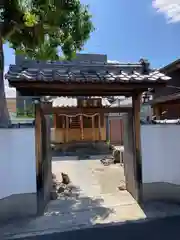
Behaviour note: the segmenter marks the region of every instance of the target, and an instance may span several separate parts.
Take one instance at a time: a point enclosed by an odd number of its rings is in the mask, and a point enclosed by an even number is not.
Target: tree
[[[32,59],[57,60],[60,58],[59,53],[60,50],[66,59],[72,59],[76,52],[81,50],[86,42],[89,38],[91,33],[94,29],[91,20],[91,16],[89,13],[88,6],[82,5],[79,0],[5,0],[1,0],[0,5],[1,11],[0,34],[0,127],[6,127],[9,123],[9,116],[5,96],[3,76],[4,68],[4,62],[3,41],[8,41],[11,47],[15,50],[16,54],[24,54]]]

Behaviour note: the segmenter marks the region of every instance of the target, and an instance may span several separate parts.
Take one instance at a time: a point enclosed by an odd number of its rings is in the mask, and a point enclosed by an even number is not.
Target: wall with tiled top
[[[180,202],[180,125],[172,124],[161,124],[151,125],[147,124],[141,126],[141,138],[142,160],[142,168],[143,186],[143,190],[144,200],[168,200]]]

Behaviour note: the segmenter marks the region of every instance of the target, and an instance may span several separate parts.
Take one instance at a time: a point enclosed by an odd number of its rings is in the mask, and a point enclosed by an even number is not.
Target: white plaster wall
[[[21,129],[0,129],[0,199],[8,196],[13,194],[30,193],[36,193],[36,172],[35,149],[35,132],[33,128],[23,128]]]
[[[141,136],[142,158],[142,169],[143,181],[144,183],[161,182],[166,182],[176,184],[180,184],[180,125],[166,125],[141,125]]]

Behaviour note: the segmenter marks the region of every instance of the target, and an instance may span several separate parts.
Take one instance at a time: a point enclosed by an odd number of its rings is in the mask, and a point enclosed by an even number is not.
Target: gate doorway
[[[125,154],[125,173],[127,189],[138,202],[142,202],[142,166],[141,153],[140,130],[140,112],[141,96],[144,91],[148,91],[149,88],[155,88],[165,86],[168,79],[158,72],[151,72],[149,69],[149,63],[141,59],[140,63],[123,65],[119,64],[110,65],[106,64],[99,64],[97,65],[82,63],[75,65],[67,63],[59,64],[43,64],[43,68],[48,68],[48,71],[43,71],[41,62],[34,62],[28,67],[26,62],[17,68],[15,68],[15,73],[11,70],[6,77],[8,79],[11,86],[16,88],[22,96],[32,96],[40,98],[42,96],[81,96],[85,97],[90,96],[132,96],[132,107],[116,107],[116,109],[100,107],[82,107],[73,109],[77,112],[87,111],[90,113],[101,112],[106,113],[110,112],[127,113],[125,119],[125,126],[126,136],[124,140]],[[48,144],[49,140],[48,133],[50,129],[43,119],[48,113],[44,111],[45,104],[40,101],[36,105],[36,140],[37,150],[36,154],[37,160],[37,176],[39,172],[43,183],[39,184],[44,187],[43,196],[46,200],[46,194],[49,190],[50,183],[48,182],[50,169],[48,163],[51,157],[48,155],[50,144]],[[58,110],[51,107],[51,114]],[[34,63],[36,73],[31,71]],[[124,73],[124,69],[128,69],[127,73]],[[29,73],[26,76],[25,72]],[[43,166],[48,166],[47,168]]]
[[[140,124],[139,120],[138,111],[138,106],[140,109],[140,95],[135,94],[137,95],[133,95],[134,103],[133,107],[123,108],[107,108],[103,109],[91,108],[88,111],[85,107],[84,112],[89,111],[93,114],[98,111],[102,113],[115,112],[119,112],[126,113],[123,120],[124,122],[124,131],[126,136],[124,139],[124,147],[125,151],[124,158],[124,166],[125,182],[127,191],[131,194],[136,201],[141,202],[141,186],[142,182],[141,173],[141,165],[137,165],[136,162],[137,152],[140,151],[140,143],[139,135],[135,135],[136,131],[140,131]],[[39,149],[40,153],[37,153],[38,158],[37,159],[39,168],[38,172],[43,180],[41,184],[42,193],[39,198],[40,202],[43,198],[43,204],[40,206],[45,206],[49,199],[50,193],[50,187],[52,184],[50,176],[51,176],[51,168],[49,165],[51,161],[51,157],[47,154],[50,152],[50,139],[49,135],[50,129],[50,125],[47,124],[46,116],[55,112],[58,111],[63,114],[64,113],[60,112],[65,110],[55,108],[54,109],[50,103],[42,103],[41,101],[36,104],[36,133],[40,132],[39,133],[39,138],[42,140],[37,139],[37,146],[39,142],[41,144]],[[75,108],[75,111],[82,111],[82,109]]]

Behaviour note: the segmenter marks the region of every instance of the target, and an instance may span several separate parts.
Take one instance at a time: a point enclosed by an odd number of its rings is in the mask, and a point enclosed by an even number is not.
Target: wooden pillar
[[[54,127],[56,130],[57,126],[57,116],[58,115],[54,114]]]
[[[110,131],[110,121],[108,116],[105,117],[106,121],[106,126],[105,124],[106,128],[106,141],[110,141],[110,133],[109,135]]]
[[[41,147],[41,126],[42,128],[41,123],[41,107],[40,103],[36,103],[38,104],[35,104],[35,145],[36,161],[36,173],[37,177],[39,174],[40,169],[39,169],[41,161],[42,156]]]
[[[43,211],[46,205],[50,198],[50,194],[52,187],[52,178],[51,165],[52,159],[51,152],[50,127],[51,120],[50,122],[50,116],[44,114],[43,110],[46,104],[47,103],[38,103],[35,107],[36,111],[35,118],[35,134],[36,152],[36,156],[38,161],[37,168],[38,166],[37,185],[37,191],[42,194],[38,194],[39,199],[41,200],[41,204],[39,205],[38,203],[38,211]]]
[[[99,137],[99,141],[101,141],[101,116],[102,115],[98,114],[98,123]]]
[[[67,142],[66,141],[66,131],[65,133],[66,125],[67,125],[65,116],[64,115],[60,117],[62,117],[62,124],[63,138],[63,143]]]
[[[51,131],[52,135],[50,136],[53,136],[53,141],[56,141],[57,131],[58,131],[57,126],[57,119],[58,117],[56,113],[54,115],[54,119],[53,123],[54,121],[53,129]]]
[[[94,116],[92,116],[92,136],[94,142],[95,140],[95,131],[94,120]]]
[[[156,116],[156,120],[160,120],[161,113],[160,108],[158,105],[155,105],[153,108],[153,114]]]
[[[70,117],[66,116],[66,142],[68,142],[68,138],[69,128],[69,118]]]
[[[81,136],[81,140],[84,140],[84,132],[83,119],[83,115],[80,115],[80,124]]]
[[[141,140],[140,127],[141,129],[140,122],[140,115],[141,99],[141,95],[140,93],[138,94],[134,94],[132,98],[133,102],[133,119],[134,125],[133,123],[134,135],[134,139],[135,153],[134,151],[135,157],[135,174],[137,186],[138,194],[138,196],[137,196],[139,203],[142,199],[142,195],[141,197],[142,189],[142,166],[141,147]]]

